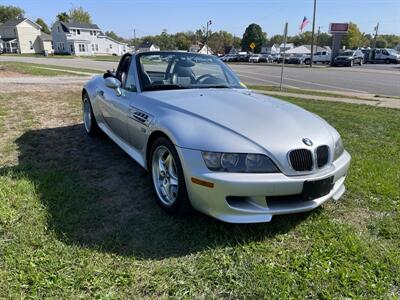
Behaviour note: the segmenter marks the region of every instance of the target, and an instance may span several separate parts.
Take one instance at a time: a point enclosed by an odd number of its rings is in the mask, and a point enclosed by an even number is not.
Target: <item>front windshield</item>
[[[397,52],[393,49],[388,49],[389,54],[393,55],[397,55]]]
[[[346,51],[341,54],[344,56],[352,56],[354,52],[355,51]]]
[[[140,81],[142,91],[148,91],[174,89],[218,88],[243,88],[237,76],[223,63],[216,57],[208,55],[203,55],[191,53],[174,52],[156,53],[152,53],[143,53],[138,55],[138,70]]]

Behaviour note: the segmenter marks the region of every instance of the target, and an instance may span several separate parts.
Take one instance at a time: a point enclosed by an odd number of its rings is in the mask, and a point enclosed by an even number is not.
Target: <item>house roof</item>
[[[41,29],[41,26],[31,20],[27,18],[20,18],[22,19],[9,20],[4,23],[0,25],[0,27],[14,27],[25,21],[26,21],[32,24],[33,26],[39,28],[37,29]]]
[[[0,40],[4,42],[8,42],[16,40],[16,38],[1,38]]]
[[[2,26],[15,26],[21,23],[25,20],[27,19],[25,18],[21,18],[23,19],[9,20],[4,23],[0,25]]]
[[[42,32],[41,33],[40,38],[44,41],[52,41],[52,36],[46,33]]]
[[[314,52],[326,51],[328,50],[329,52],[330,48],[329,49],[329,50],[326,48],[314,45]],[[304,45],[304,47],[305,47],[311,51],[311,45]]]
[[[91,29],[101,29],[95,24],[86,24],[74,22],[59,22],[68,29],[70,28],[74,28]]]

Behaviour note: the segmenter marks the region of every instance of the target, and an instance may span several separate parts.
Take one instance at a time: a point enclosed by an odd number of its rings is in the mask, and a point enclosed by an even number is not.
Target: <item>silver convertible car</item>
[[[275,215],[310,211],[330,199],[338,200],[345,191],[344,183],[350,164],[350,155],[345,151],[339,133],[320,117],[297,106],[281,100],[255,93],[247,89],[227,66],[214,56],[177,52],[148,52],[137,54],[124,54],[116,71],[92,78],[84,87],[82,93],[84,127],[89,136],[94,136],[102,131],[107,135],[140,165],[151,173],[156,201],[170,214],[181,215],[193,208],[225,222],[240,223],[267,222]]]

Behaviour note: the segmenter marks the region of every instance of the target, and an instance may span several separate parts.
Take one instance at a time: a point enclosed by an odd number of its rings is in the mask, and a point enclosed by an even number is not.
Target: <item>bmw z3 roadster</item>
[[[345,192],[344,182],[350,165],[350,154],[344,150],[341,138],[337,131],[320,117],[297,106],[281,100],[255,93],[247,89],[227,66],[214,56],[179,52],[147,52],[138,54],[124,54],[115,72],[108,71],[102,76],[93,77],[84,87],[82,93],[84,128],[89,136],[96,136],[101,130],[139,164],[151,173],[155,197],[160,206],[172,215],[181,215],[193,208],[225,222],[238,223],[269,222],[274,215],[305,212],[316,208],[329,199],[338,200]]]

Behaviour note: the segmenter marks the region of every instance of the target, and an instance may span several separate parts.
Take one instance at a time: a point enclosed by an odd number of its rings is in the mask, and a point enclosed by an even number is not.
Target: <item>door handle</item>
[[[104,91],[102,90],[96,90],[96,94],[100,96],[104,96]]]

